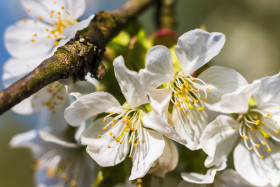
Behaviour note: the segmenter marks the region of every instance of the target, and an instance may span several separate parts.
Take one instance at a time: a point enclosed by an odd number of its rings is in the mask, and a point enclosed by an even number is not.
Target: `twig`
[[[64,46],[58,48],[54,55],[48,59],[44,60],[40,65],[27,75],[14,83],[9,87],[0,92],[0,115],[21,101],[39,90],[49,84],[60,79],[65,79],[74,76],[83,76],[87,72],[91,72],[94,77],[101,80],[105,75],[105,71],[104,67],[101,63],[101,61],[106,45],[113,37],[119,33],[130,20],[137,16],[148,7],[158,0],[130,0],[121,8],[111,12],[100,11],[93,19],[87,28],[77,33],[74,39],[72,39]]]

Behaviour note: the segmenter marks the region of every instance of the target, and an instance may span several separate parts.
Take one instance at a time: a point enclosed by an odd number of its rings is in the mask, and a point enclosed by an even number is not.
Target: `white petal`
[[[199,68],[209,61],[219,53],[223,46],[225,42],[225,38],[224,34],[220,33],[212,32],[214,33],[209,33],[205,31],[199,29],[195,29],[186,33],[179,37],[177,46],[175,47],[175,51],[178,58],[181,64],[183,71],[185,75],[189,75],[191,74]]]
[[[169,81],[173,78],[173,70],[172,59],[172,55],[169,49],[164,46],[155,46],[150,49],[147,54],[146,57],[145,63],[146,69],[142,70],[140,74],[144,74],[141,76],[143,80],[147,85],[146,87],[151,88],[156,88],[160,85]]]
[[[237,140],[239,136],[238,131],[238,124],[235,120],[228,116],[222,115],[220,115],[212,122],[207,126],[200,139],[202,148],[204,152],[208,155],[208,157],[205,162],[205,167],[210,167],[218,164],[222,162],[227,160],[228,155],[233,149],[236,144]]]
[[[37,19],[40,17],[41,17],[46,21],[50,23],[54,20],[50,18],[51,9],[52,10],[56,11],[61,10],[59,6],[59,8],[51,1],[47,0],[22,0],[20,1],[26,11],[27,11],[29,16],[35,19]]]
[[[113,135],[116,135],[122,132],[123,127],[121,125],[123,124],[117,125],[115,125],[112,129],[111,125],[106,129],[108,130],[102,130],[105,125],[102,119],[99,119],[91,125],[88,129],[84,131],[81,138],[82,144],[88,145],[87,146],[87,151],[92,158],[100,165],[103,167],[112,166],[113,166],[119,163],[124,160],[127,155],[129,150],[130,144],[125,143],[128,139],[127,135],[123,141],[123,144],[121,144],[114,139],[113,138],[109,133],[112,132]],[[112,118],[108,118],[108,122],[112,120]],[[98,138],[98,135],[101,135],[101,138]],[[109,149],[108,146],[112,146]]]
[[[204,81],[207,85],[205,89],[209,88],[210,90],[207,94],[207,98],[206,103],[208,108],[212,110],[218,111],[222,111],[221,110],[219,106],[219,102],[221,99],[222,95],[233,92],[239,88],[243,86],[247,85],[247,82],[243,76],[234,70],[233,69],[216,66],[213,66],[208,69],[200,74],[198,78]]]
[[[125,97],[129,105],[133,106],[131,107],[136,107],[149,102],[148,99],[145,89],[145,87],[139,76],[136,72],[128,70],[124,64],[124,60],[122,56],[118,56],[113,62],[115,73],[116,78],[119,84],[123,94]]]
[[[148,94],[150,99],[150,104],[153,109],[164,119],[162,120],[168,121],[168,107],[170,102],[171,96],[171,92],[167,89],[157,89],[153,90],[150,90]]]
[[[143,128],[142,131],[142,135],[144,143],[141,142],[134,150],[134,152],[132,156],[132,169],[131,174],[129,178],[129,180],[133,180],[145,176],[148,171],[152,165],[162,154],[165,146],[165,142],[162,135],[156,131],[150,130]]]
[[[46,131],[39,131],[40,136],[44,141],[53,143],[59,145],[63,147],[72,148],[78,148],[79,146],[75,143],[68,142],[64,140],[53,135]]]
[[[89,18],[86,19],[82,21],[77,23],[77,24],[72,26],[68,26],[64,29],[63,34],[63,39],[59,42],[58,47],[63,46],[69,41],[70,41],[70,39],[74,38],[77,32],[78,31],[82,30],[87,27],[88,27],[89,24],[92,19],[93,19],[94,15],[90,15]],[[79,1],[73,0],[77,2]]]
[[[213,183],[217,170],[218,171],[222,170],[226,168],[226,164],[227,163],[223,162],[217,166],[214,167],[210,169],[208,169],[207,173],[205,175],[196,173],[182,173],[181,175],[183,179],[189,182],[201,184],[206,184]]]
[[[37,127],[42,130],[47,130],[47,131],[52,133],[59,134],[63,133],[68,126],[68,125],[64,118],[64,109],[70,104],[69,100],[65,102],[63,106],[54,114],[46,107],[42,108],[40,111],[39,115],[39,119]]]
[[[10,145],[13,147],[20,147],[29,148],[31,149],[33,153],[36,158],[41,155],[46,151],[41,145],[40,147],[40,142],[42,141],[37,130],[31,130],[24,133],[19,134],[14,136],[10,142]]]
[[[201,148],[200,142],[200,138],[207,124],[207,116],[205,112],[206,111],[198,111],[195,109],[191,110],[187,116],[184,112],[179,110],[178,107],[174,107],[173,110],[173,118],[175,131],[179,134],[179,137],[181,140],[185,140],[186,144],[183,144],[187,147],[192,150],[196,150]]]
[[[22,59],[27,58],[34,57],[47,56],[51,51],[54,46],[54,41],[57,40],[53,37],[48,39],[49,32],[45,30],[47,28],[52,31],[52,28],[41,21],[37,21],[35,25],[34,20],[27,20],[26,22],[20,21],[13,25],[7,28],[5,32],[4,39],[5,45],[9,53],[14,57]],[[36,37],[33,35],[36,34]],[[31,41],[34,39],[34,42]]]
[[[251,97],[258,86],[259,82],[258,81],[251,84],[246,85],[242,87],[241,87],[235,91],[234,92],[223,95],[220,103],[221,111],[221,112],[226,113],[246,113],[248,109],[248,104],[250,97]]]
[[[214,182],[214,186],[221,187],[236,187],[240,186],[245,187],[252,187],[252,184],[250,184],[239,175],[238,174],[237,172],[231,169],[226,169],[228,170],[225,170],[220,174],[217,176]]]
[[[22,101],[13,107],[11,110],[16,113],[23,115],[26,115],[31,114],[35,112],[32,106],[32,96],[31,96],[27,98]]]
[[[5,88],[9,86],[16,81],[23,77],[28,73],[30,72],[41,63],[43,59],[41,58],[23,59],[10,58],[4,65],[3,69],[3,73],[2,78],[3,84]]]
[[[260,85],[255,91],[254,95],[253,95],[257,104],[260,109],[264,108],[269,104],[275,104],[279,105],[280,101],[280,73],[277,74],[271,77],[266,77],[261,79],[260,81]]]
[[[165,142],[165,147],[162,154],[159,159],[155,162],[153,168],[152,166],[148,173],[152,173],[157,176],[163,178],[165,177],[166,173],[171,171],[175,169],[177,165],[179,157],[178,156],[178,151],[176,146],[173,141],[170,140],[166,138],[164,138]]]
[[[91,117],[100,113],[107,112],[118,112],[122,111],[122,109],[119,103],[111,94],[104,92],[95,92],[81,97],[71,104],[65,111],[64,116],[67,122],[73,126],[77,126],[90,117]]]
[[[255,186],[264,186],[266,185],[279,186],[280,182],[279,179],[280,169],[276,167],[275,166],[275,160],[270,157],[264,157],[264,159],[260,159],[255,153],[254,151],[251,151],[247,149],[242,143],[238,144],[234,151],[234,162],[235,168],[239,175]]]
[[[87,81],[78,81],[74,83],[72,79],[68,79],[63,82],[60,79],[60,82],[64,84],[66,89],[66,91],[68,94],[73,96],[77,99],[82,96],[89,94],[96,91],[96,90],[95,86],[91,83]]]
[[[186,138],[184,137],[180,137],[177,133],[173,127],[166,122],[162,120],[160,116],[155,113],[155,112],[152,111],[142,117],[143,122],[144,126],[152,129],[163,134],[165,136],[182,144],[187,144]]]
[[[85,0],[78,0],[80,1],[74,0],[67,0],[66,3],[66,7],[70,14],[73,18],[77,19],[84,13],[85,9]]]

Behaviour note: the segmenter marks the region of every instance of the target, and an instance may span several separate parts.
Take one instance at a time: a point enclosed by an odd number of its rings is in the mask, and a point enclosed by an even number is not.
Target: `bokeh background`
[[[179,34],[204,25],[209,32],[221,32],[225,34],[227,39],[225,46],[219,55],[213,59],[213,64],[233,68],[240,72],[249,82],[262,77],[274,75],[279,72],[280,68],[280,1],[276,0],[265,1],[247,0],[224,1],[222,0],[178,0],[177,9],[178,21],[179,25],[177,30]],[[9,146],[9,141],[15,134],[26,131],[34,127],[36,120],[36,115],[26,116],[21,116],[9,111],[0,117],[0,187],[34,187],[32,165],[34,162],[29,151],[25,149],[11,149]],[[3,39],[4,32],[6,27],[27,16],[20,4],[20,0],[11,0],[7,1],[1,0],[0,5],[0,74],[2,77],[2,66],[9,57],[8,53],[5,50]],[[99,10],[111,10],[119,7],[127,0],[87,0],[87,6],[86,12],[82,18],[85,18],[92,13],[96,13]],[[154,21],[154,10],[150,9],[142,15],[140,19],[145,29],[150,33],[155,31]],[[3,89],[2,83],[0,83],[0,88]]]

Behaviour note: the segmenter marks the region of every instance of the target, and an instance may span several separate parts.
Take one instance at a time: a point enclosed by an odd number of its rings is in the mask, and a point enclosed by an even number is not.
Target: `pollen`
[[[177,106],[181,105],[179,103],[175,103],[176,107]]]
[[[103,126],[103,130],[106,130],[108,128],[104,127]]]
[[[264,142],[264,145],[267,146],[269,144],[266,142]]]
[[[250,138],[247,136],[245,136],[245,139],[248,140]]]
[[[57,46],[59,43],[60,42],[56,41],[54,42],[54,46]]]
[[[187,112],[186,115],[189,115],[191,113]]]
[[[184,109],[181,107],[178,109],[182,111]]]
[[[70,182],[70,186],[76,186],[76,182],[77,181],[73,180]]]
[[[101,138],[101,135],[98,135],[98,138]]]
[[[35,41],[35,39],[32,39],[31,42],[34,43]]]
[[[260,148],[260,144],[257,144],[257,148]]]
[[[65,9],[64,6],[60,6],[62,7],[60,8],[64,10]]]
[[[132,155],[130,153],[129,158],[132,158]]]
[[[211,90],[209,89],[208,87],[206,90],[207,92]]]
[[[103,122],[106,122],[108,120],[105,118],[104,117]]]
[[[267,151],[270,152],[271,152],[271,148],[268,148]]]
[[[108,133],[111,135],[112,135],[112,132]]]
[[[274,133],[277,134],[280,132],[277,130],[275,130]]]
[[[106,147],[111,148],[111,146],[109,145]]]
[[[205,100],[207,100],[207,97],[204,97]]]
[[[115,125],[113,122],[111,126],[114,127]]]
[[[40,16],[38,19],[41,21],[44,19]]]
[[[63,180],[64,179],[67,179],[68,176],[67,173],[63,172],[61,176]]]
[[[29,13],[31,13],[31,10],[29,9],[26,11]]]
[[[257,120],[256,123],[256,125],[259,125],[260,124],[260,120]]]
[[[131,142],[127,141],[127,145],[128,144]]]
[[[250,146],[250,150],[253,150],[255,148],[251,147]]]
[[[263,155],[260,155],[260,158],[263,159]]]
[[[116,119],[112,119],[112,122],[116,122]]]
[[[137,147],[137,144],[135,142],[133,146],[136,147]]]

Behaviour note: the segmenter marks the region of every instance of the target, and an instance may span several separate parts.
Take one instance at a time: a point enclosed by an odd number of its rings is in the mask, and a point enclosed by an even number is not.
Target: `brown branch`
[[[57,50],[53,56],[43,61],[40,65],[27,75],[14,83],[9,87],[0,92],[0,114],[1,114],[8,110],[19,102],[33,94],[45,86],[60,79],[65,79],[71,77],[83,77],[87,72],[91,72],[94,77],[101,80],[105,75],[105,71],[104,67],[101,63],[101,59],[106,45],[113,37],[119,33],[130,20],[137,16],[148,7],[158,0],[130,0],[121,8],[111,12],[100,11],[93,19],[87,28],[77,33],[74,39],[71,39],[66,45],[59,48]]]

